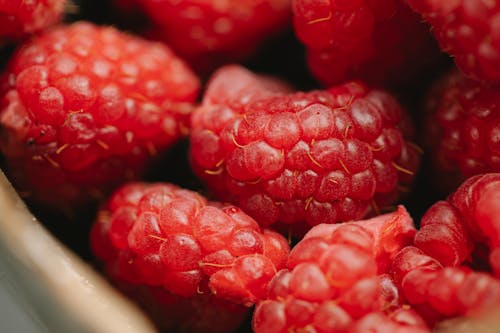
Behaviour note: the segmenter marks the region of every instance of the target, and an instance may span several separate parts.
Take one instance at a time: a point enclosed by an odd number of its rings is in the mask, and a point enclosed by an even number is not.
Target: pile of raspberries
[[[78,235],[85,249],[68,242],[78,254],[90,249],[95,258],[89,259],[116,287],[141,307],[162,332],[228,333],[233,332],[281,333],[425,333],[500,308],[500,1],[494,0],[108,0],[95,9],[85,1],[45,0],[0,0],[1,73],[0,78],[0,137],[1,167],[18,192],[43,221],[57,215],[58,223],[50,227],[65,240],[63,231],[74,227],[89,231]]]

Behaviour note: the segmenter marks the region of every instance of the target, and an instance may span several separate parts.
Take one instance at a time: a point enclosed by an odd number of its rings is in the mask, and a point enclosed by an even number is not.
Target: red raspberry
[[[475,218],[479,227],[488,240],[490,246],[497,248],[500,247],[500,205],[497,203],[500,203],[500,174],[497,174],[494,178],[494,182],[490,183],[482,190],[477,202],[475,212]]]
[[[434,259],[426,255],[418,249],[410,246],[402,249],[393,261],[392,275],[396,283],[401,289],[402,293],[409,303],[422,314],[431,325],[440,320],[447,318],[467,315],[480,310],[496,307],[500,305],[500,281],[485,273],[474,272],[467,268],[461,267],[443,267]]]
[[[482,231],[487,237],[490,250],[489,257],[489,262],[492,271],[495,276],[500,278],[500,207],[498,203],[500,202],[500,177],[498,177],[497,181],[493,184],[487,187],[481,195],[476,205],[475,218]]]
[[[385,92],[370,89],[358,82],[352,82],[324,91],[286,93],[286,88],[277,83],[262,79],[241,68],[227,67],[218,71],[209,83],[201,106],[193,113],[190,156],[194,170],[220,198],[235,203],[262,225],[269,225],[280,221],[298,233],[309,226],[321,223],[332,223],[362,218],[370,209],[370,205],[387,205],[396,201],[400,189],[410,183],[418,166],[419,156],[415,147],[406,138],[410,132],[404,114],[396,100]]]
[[[375,312],[369,314],[357,322],[347,333],[363,333],[367,332],[380,333],[390,332],[399,333],[421,333],[430,332],[422,318],[414,311],[410,309],[401,308],[389,314],[389,315],[383,312]]]
[[[500,83],[500,42],[499,25],[500,3],[496,1],[438,0],[408,0],[408,4],[416,11],[421,14],[429,24],[442,49],[453,57],[457,65],[466,75],[477,79]]]
[[[482,173],[500,171],[500,108],[500,90],[488,86],[466,78],[459,71],[452,71],[435,84],[426,102],[426,131],[427,145],[432,158],[437,185],[446,190],[455,189],[462,181],[471,176]]]
[[[6,157],[12,178],[21,190],[29,190],[33,200],[51,204],[59,209],[66,204],[78,204],[100,195],[126,180],[139,177],[154,155],[163,151],[185,133],[189,120],[189,113],[199,88],[198,78],[165,46],[121,33],[112,28],[95,26],[88,23],[76,23],[69,26],[60,27],[45,33],[22,46],[12,58],[5,73],[1,91],[0,126],[2,132],[0,147]]]
[[[423,69],[429,68],[438,55],[438,49],[419,16],[412,12],[404,0],[367,0],[345,1],[323,0],[293,0],[295,30],[298,37],[306,46],[308,51],[308,64],[315,77],[325,85],[337,84],[349,79],[362,79],[374,84],[392,85],[402,83],[409,83],[417,77],[422,75]]]
[[[463,218],[454,206],[448,202],[440,201],[430,207],[422,218],[420,225],[420,229],[417,233],[415,239],[415,246],[422,250],[427,254],[438,260],[442,264],[446,266],[455,266],[460,265],[469,259],[473,249],[473,244],[469,234],[463,223]]]
[[[61,19],[66,1],[67,0],[33,0],[29,1],[23,0],[9,0],[0,2],[0,39],[9,38],[17,38],[39,31],[56,23]]]
[[[497,199],[500,194],[500,173],[474,176],[470,178],[459,187],[455,193],[451,194],[447,201],[442,201],[435,204],[428,210],[422,219],[421,226],[415,237],[415,246],[421,249],[428,255],[436,259],[444,266],[457,266],[466,264],[475,267],[481,267],[489,258],[491,269],[498,274],[499,265],[498,257],[500,246],[500,222],[496,213],[498,203]]]
[[[159,287],[169,294],[178,295],[186,298],[197,297],[198,293],[215,295],[219,298],[249,306],[258,300],[267,296],[267,285],[278,270],[284,267],[289,249],[288,243],[280,234],[267,230],[262,230],[254,220],[234,206],[221,206],[222,208],[208,205],[206,199],[195,193],[169,184],[156,184],[132,183],[121,188],[115,192],[101,211],[93,228],[91,245],[97,257],[103,261],[110,276],[115,280],[146,288]]]
[[[469,178],[466,182],[464,182],[450,198],[450,202],[455,206],[463,217],[464,224],[475,243],[475,249],[479,254],[477,260],[481,262],[485,262],[489,259],[490,269],[500,277],[499,272],[498,251],[500,248],[500,224],[496,215],[498,203],[496,200],[500,191],[500,173],[490,173]]]
[[[199,71],[204,72],[209,71],[223,64],[247,59],[269,37],[278,33],[288,25],[291,17],[291,0],[243,0],[233,1],[203,0],[136,0],[141,4],[154,25],[151,36],[164,41]]]
[[[286,269],[279,272],[271,283],[268,299],[258,303],[253,319],[253,327],[256,333],[278,333],[291,331],[332,332],[372,332],[375,326],[381,326],[374,332],[428,332],[422,320],[413,312],[401,309],[398,292],[391,279],[385,275],[389,267],[386,262],[412,241],[412,237],[415,231],[411,219],[404,208],[400,207],[397,212],[379,216],[370,220],[334,225],[319,225],[309,231],[290,253]]]
[[[357,244],[363,248],[362,242],[370,242],[371,248],[367,248],[372,254],[376,260],[379,272],[383,272],[387,271],[391,264],[394,256],[404,245],[412,243],[416,231],[413,224],[413,220],[403,206],[399,206],[396,212],[382,215],[366,220],[354,222],[350,222],[346,225],[342,224],[320,224],[310,229],[302,239],[301,244],[307,244],[307,239],[311,239],[321,238],[328,242],[337,242]],[[288,260],[289,264],[295,260],[293,254],[301,251],[297,245],[292,252]],[[368,231],[369,235],[365,233]]]

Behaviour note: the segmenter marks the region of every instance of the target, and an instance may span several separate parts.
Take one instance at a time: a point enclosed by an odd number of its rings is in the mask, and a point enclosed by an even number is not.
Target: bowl
[[[9,292],[14,300],[19,304],[18,311],[24,311],[33,325],[38,326],[39,331],[55,332],[136,333],[151,333],[157,331],[152,324],[139,309],[120,294],[102,277],[50,234],[28,210],[24,203],[14,190],[4,174],[0,170],[0,282]]]

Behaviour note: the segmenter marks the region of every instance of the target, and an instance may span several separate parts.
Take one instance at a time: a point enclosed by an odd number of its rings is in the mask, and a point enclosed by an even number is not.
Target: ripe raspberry
[[[422,250],[427,254],[438,260],[442,264],[446,266],[457,266],[466,262],[470,257],[474,246],[469,234],[464,225],[462,216],[453,205],[445,201],[440,201],[429,208],[423,217],[420,224],[420,228],[415,237],[415,246]]]
[[[443,267],[434,259],[426,255],[417,248],[409,246],[401,250],[393,261],[392,275],[396,284],[400,287],[402,293],[406,299],[431,325],[442,319],[467,315],[480,310],[491,308],[500,305],[500,281],[485,273],[474,272],[464,267]]]
[[[122,187],[116,191],[101,211],[92,231],[92,247],[97,257],[104,261],[107,271],[114,280],[123,281],[139,286],[160,287],[169,293],[186,297],[193,297],[200,293],[211,293],[220,298],[243,304],[248,306],[267,295],[266,286],[278,270],[284,266],[289,250],[288,244],[282,236],[269,230],[261,230],[254,220],[234,206],[223,206],[219,208],[208,204],[204,198],[194,192],[181,189],[169,184],[155,184],[133,183]]]
[[[290,253],[286,269],[279,272],[271,283],[268,299],[258,303],[253,319],[253,327],[256,333],[301,331],[322,332],[372,332],[375,326],[384,327],[375,332],[428,332],[422,320],[410,310],[403,310],[400,305],[398,292],[391,279],[385,274],[389,267],[385,262],[407,245],[411,243],[414,232],[412,221],[404,208],[400,207],[397,212],[384,215],[368,220],[335,225],[319,225],[310,230],[303,240],[298,243]]]
[[[442,49],[453,57],[457,65],[466,75],[476,79],[494,82],[500,82],[500,44],[499,23],[500,5],[497,1],[435,0],[408,0],[408,4],[416,11],[421,14],[429,24]]]
[[[489,262],[492,272],[495,276],[500,278],[500,213],[499,209],[500,195],[500,179],[497,179],[497,181],[486,188],[477,202],[475,218],[482,231],[487,237],[490,250],[489,257]]]
[[[0,1],[0,39],[7,39],[18,38],[39,31],[56,23],[61,19],[66,1],[67,0],[33,0],[29,1],[21,0]]]
[[[487,174],[478,175],[468,179],[453,193],[449,196],[448,201],[460,212],[466,228],[473,240],[480,241],[484,241],[490,237],[492,244],[498,244],[498,240],[493,239],[498,236],[499,232],[492,232],[493,225],[490,226],[482,224],[481,221],[475,220],[478,212],[478,204],[485,194],[489,194],[493,189],[493,193],[500,189],[500,173],[489,173]]]
[[[500,225],[496,214],[498,202],[495,200],[500,192],[500,173],[491,173],[472,177],[464,182],[450,198],[450,202],[457,208],[463,217],[464,224],[475,243],[476,252],[479,252],[477,260],[481,262],[485,262],[489,260],[489,268],[500,278],[499,272],[498,251],[500,247]]]
[[[439,186],[444,190],[448,191],[456,188],[462,181],[471,176],[482,173],[500,171],[500,110],[498,106],[500,102],[499,90],[466,78],[459,71],[453,71],[436,83],[431,91],[426,104],[426,137],[428,141],[427,145],[432,157],[435,176]]]
[[[163,45],[149,42],[122,33],[112,28],[95,26],[88,23],[76,23],[49,31],[23,45],[12,58],[5,73],[1,91],[0,128],[2,133],[0,147],[7,158],[10,175],[21,191],[30,191],[32,200],[50,204],[59,209],[66,204],[73,206],[101,195],[127,179],[134,179],[141,175],[154,154],[164,150],[180,137],[188,126],[190,112],[199,88],[198,80],[182,61]]]
[[[378,272],[386,272],[391,265],[394,255],[404,246],[412,243],[416,231],[413,224],[413,220],[403,206],[399,206],[396,212],[382,215],[366,220],[351,222],[347,224],[320,224],[310,229],[300,242],[301,246],[297,245],[293,250],[288,260],[289,264],[295,262],[294,254],[298,252],[308,252],[299,249],[304,246],[310,242],[305,240],[320,238],[328,242],[337,242],[358,244],[357,245],[363,248],[362,242],[369,243],[371,247],[365,249],[371,252],[377,262]]]
[[[196,69],[202,72],[210,71],[223,64],[247,59],[269,37],[278,33],[288,25],[291,17],[291,0],[247,0],[243,1],[189,0],[180,1],[174,0],[135,0],[140,3],[154,25],[151,33],[153,37],[164,41]]]
[[[201,105],[192,115],[192,126],[190,156],[194,170],[221,199],[235,203],[262,225],[269,225],[280,221],[296,233],[318,223],[332,223],[362,218],[374,206],[392,204],[397,198],[401,188],[409,185],[418,167],[419,156],[415,147],[407,140],[410,130],[400,106],[390,95],[378,90],[371,90],[358,82],[352,82],[324,91],[287,93],[286,88],[262,79],[241,68],[226,67],[216,73],[209,84]]]
[[[495,275],[499,276],[500,225],[497,214],[497,199],[500,194],[500,173],[490,173],[469,178],[455,192],[451,194],[446,202],[442,201],[435,204],[428,210],[422,219],[421,226],[415,237],[415,246],[422,250],[428,255],[436,259],[444,266],[452,266],[467,265],[485,270],[492,270]]]
[[[420,17],[411,11],[404,0],[370,0],[344,1],[324,0],[320,1],[304,0],[294,0],[293,5],[295,30],[298,37],[306,46],[308,51],[308,64],[315,77],[325,85],[337,84],[349,79],[362,79],[376,85],[393,85],[401,83],[409,83],[422,74],[424,68],[429,68],[438,57],[438,49],[427,30],[427,26],[421,22]]]
[[[413,310],[402,308],[393,312],[388,315],[382,311],[369,314],[357,322],[347,333],[363,333],[367,332],[380,333],[390,332],[405,333],[421,333],[430,332],[422,318]]]
[[[498,249],[500,249],[500,223],[496,214],[497,208],[497,199],[500,194],[500,174],[485,174],[472,177],[463,183],[447,200],[436,203],[428,210],[422,219],[420,228],[415,237],[415,246],[422,250],[428,255],[436,259],[444,266],[450,266],[469,265],[473,267],[482,267],[489,257],[491,268],[494,272],[498,272]]]

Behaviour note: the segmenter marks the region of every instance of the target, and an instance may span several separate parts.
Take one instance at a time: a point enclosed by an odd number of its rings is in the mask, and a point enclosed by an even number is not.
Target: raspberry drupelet
[[[411,244],[415,231],[411,218],[402,206],[395,212],[379,216],[369,220],[333,225],[319,225],[311,229],[305,236],[292,250],[288,259],[287,268],[279,272],[270,284],[269,297],[257,304],[253,319],[253,328],[256,333],[281,333],[293,331],[302,332],[371,332],[377,326],[376,332],[429,332],[421,318],[410,309],[403,308],[396,286],[387,274],[394,256],[404,247]]]
[[[495,83],[500,83],[500,42],[499,25],[500,3],[496,1],[478,1],[458,0],[454,1],[444,0],[408,0],[409,6],[422,15],[432,28],[431,30],[434,34],[443,50],[453,57],[458,67],[468,76],[478,80],[489,81]]]
[[[482,173],[500,171],[500,107],[500,89],[467,78],[457,70],[453,70],[435,83],[427,98],[425,106],[425,130],[426,148],[430,154],[433,167],[432,171],[436,186],[447,193],[452,190],[456,189],[461,182],[471,176]]]
[[[197,70],[202,73],[209,72],[222,65],[229,63],[246,60],[257,50],[259,46],[288,27],[291,21],[291,0],[239,0],[235,1],[205,0],[134,0],[140,4],[152,22],[151,37],[164,41]]]
[[[341,83],[348,79],[361,79],[374,85],[393,86],[401,84],[409,84],[416,79],[421,77],[426,68],[430,68],[439,56],[439,50],[422,19],[409,8],[404,0],[368,0],[346,1],[323,0],[319,1],[303,0],[293,0],[295,32],[307,49],[308,65],[314,76],[326,86]]]
[[[21,0],[9,0],[0,2],[0,40],[9,39],[17,39],[44,29],[58,22],[62,17],[66,0],[33,0],[29,1]]]
[[[393,204],[400,192],[411,183],[419,163],[418,148],[408,141],[411,131],[406,117],[396,100],[385,92],[370,89],[358,82],[352,82],[323,91],[290,93],[286,86],[251,73],[242,68],[228,66],[219,70],[210,81],[201,106],[193,112],[190,155],[194,171],[220,199],[234,203],[262,225],[269,225],[280,222],[293,233],[301,234],[311,226],[322,223],[333,223],[358,219],[366,215],[371,209]]]
[[[50,205],[58,209],[75,206],[100,198],[125,180],[139,178],[154,156],[162,152],[187,132],[190,112],[199,90],[199,81],[189,68],[164,45],[146,41],[118,31],[110,27],[99,27],[89,23],[80,22],[48,31],[22,45],[13,56],[2,78],[0,114],[0,147],[6,158],[10,177],[20,191],[29,192],[29,200]]]
[[[101,210],[93,227],[91,235],[91,246],[96,256],[102,261],[109,276],[115,281],[128,285],[125,289],[130,295],[145,289],[157,296],[162,294],[181,304],[196,304],[210,302],[206,297],[219,299],[219,305],[229,306],[227,302],[248,306],[267,296],[267,286],[278,270],[285,266],[289,250],[288,242],[280,234],[267,230],[262,230],[256,222],[237,207],[208,203],[206,199],[194,192],[182,189],[170,184],[160,184],[130,183],[117,190]],[[232,307],[239,314],[244,307]]]

